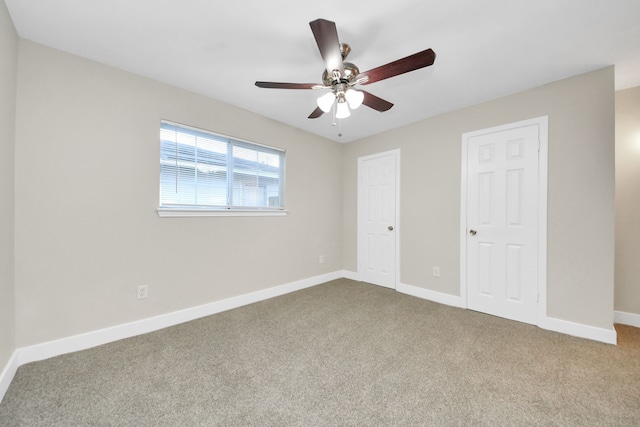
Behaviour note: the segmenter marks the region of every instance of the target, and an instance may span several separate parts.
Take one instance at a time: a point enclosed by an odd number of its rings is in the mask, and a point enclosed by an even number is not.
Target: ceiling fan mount
[[[358,67],[353,63],[344,61],[352,50],[348,44],[339,42],[336,26],[334,22],[322,19],[318,19],[309,23],[323,60],[325,64],[325,70],[322,75],[322,84],[306,83],[287,83],[256,81],[255,85],[262,88],[295,89],[327,89],[331,90],[317,99],[318,107],[309,115],[310,119],[316,118],[329,111],[335,106],[336,118],[344,118],[350,115],[349,107],[353,109],[357,108],[362,104],[381,112],[389,110],[394,104],[360,89],[356,90],[353,86],[369,84],[432,65],[435,60],[435,53],[430,48],[406,57],[361,73]]]
[[[342,59],[344,60],[348,56],[351,51],[351,49],[350,45],[346,43],[340,42],[339,45],[339,47]]]

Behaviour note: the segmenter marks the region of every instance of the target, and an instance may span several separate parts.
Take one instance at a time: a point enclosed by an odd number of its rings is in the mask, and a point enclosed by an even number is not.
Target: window
[[[165,121],[161,121],[160,130],[160,205],[157,213],[162,216],[182,216],[228,214],[249,215],[273,215],[284,214],[284,172],[285,154],[284,150],[264,146]]]

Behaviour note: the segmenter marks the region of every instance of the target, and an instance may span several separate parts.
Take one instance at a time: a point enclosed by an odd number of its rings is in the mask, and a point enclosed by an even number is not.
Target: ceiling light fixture
[[[351,109],[356,109],[361,105],[362,105],[364,98],[364,93],[360,91],[354,89],[350,89],[345,93],[345,97]]]
[[[331,109],[336,98],[336,94],[332,92],[328,92],[317,99],[317,104],[320,109],[325,113],[327,113],[332,110]]]
[[[345,118],[350,116],[350,109],[356,109],[363,103],[364,97],[364,93],[360,91],[350,88],[344,83],[334,85],[332,91],[321,96],[317,100],[317,105],[324,113],[328,113],[331,109],[335,101],[337,104],[336,118]]]
[[[351,115],[346,99],[343,97],[337,98],[336,118],[341,119],[349,117]]]
[[[427,49],[361,73],[356,65],[346,60],[351,50],[349,44],[339,42],[336,23],[325,19],[316,19],[309,24],[325,66],[322,76],[322,84],[310,83],[296,83],[256,81],[255,85],[262,88],[285,89],[327,89],[331,91],[317,99],[317,106],[307,118],[316,119],[331,111],[336,103],[336,119],[339,116],[346,117],[350,114],[350,109],[356,109],[362,104],[374,110],[381,112],[389,110],[394,104],[367,92],[354,90],[354,86],[369,84],[427,67],[434,63],[436,55],[432,49]]]

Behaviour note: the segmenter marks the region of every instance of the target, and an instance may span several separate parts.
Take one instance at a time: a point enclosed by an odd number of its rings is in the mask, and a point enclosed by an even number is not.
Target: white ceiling
[[[348,142],[477,103],[611,65],[616,65],[616,90],[640,85],[640,0],[356,0],[342,1],[242,0],[5,0],[16,28],[21,37],[214,98],[335,141]],[[366,90],[395,104],[391,110],[381,113],[363,106],[334,128],[331,113],[314,120],[306,118],[315,107],[319,91],[262,89],[254,85],[255,80],[309,83],[320,83],[324,66],[308,23],[320,17],[336,22],[340,40],[349,43],[353,49],[348,59],[364,71],[431,47],[438,54],[433,66],[369,85]]]

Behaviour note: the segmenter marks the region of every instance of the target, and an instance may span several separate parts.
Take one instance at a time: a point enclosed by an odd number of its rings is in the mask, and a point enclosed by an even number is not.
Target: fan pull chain
[[[342,121],[340,118],[336,123],[336,118],[337,102],[334,102],[333,106],[332,107],[332,118],[333,116],[332,126],[338,126],[338,137],[342,137],[341,127],[341,123]]]
[[[333,117],[332,126],[336,127],[336,108],[337,102],[334,102],[332,106],[332,115]]]

